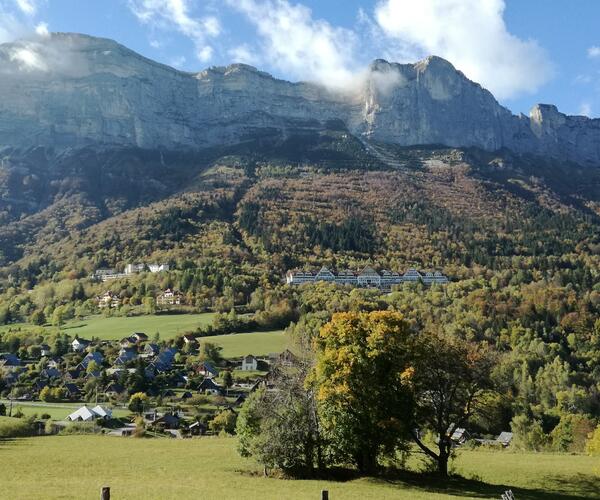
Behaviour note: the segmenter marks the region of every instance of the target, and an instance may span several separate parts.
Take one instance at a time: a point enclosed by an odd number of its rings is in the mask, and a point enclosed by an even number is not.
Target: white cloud
[[[600,56],[600,46],[592,46],[587,49],[587,53],[589,58],[599,58]]]
[[[255,65],[259,64],[263,61],[260,56],[255,49],[251,48],[248,44],[242,44],[232,48],[228,50],[228,54],[234,63],[242,63],[251,65]]]
[[[592,113],[592,108],[590,103],[588,102],[582,102],[579,109],[579,115],[582,115],[590,117]]]
[[[213,15],[207,15],[199,18],[195,17],[190,13],[192,2],[188,0],[128,0],[129,7],[139,21],[156,29],[175,29],[185,36],[191,39],[194,44],[197,58],[202,62],[206,62],[212,58],[213,52],[212,46],[208,43],[208,39],[219,36],[221,32],[220,21]]]
[[[25,14],[29,16],[34,16],[37,12],[37,3],[33,0],[15,0],[17,7]]]
[[[333,26],[326,21],[313,18],[311,10],[302,4],[291,4],[286,0],[227,0],[228,4],[235,10],[242,13],[254,25],[261,40],[261,54],[259,59],[268,61],[271,66],[285,73],[286,77],[305,80],[318,81],[334,87],[344,86],[353,81],[357,67],[356,51],[357,45],[357,36],[353,31]]]
[[[44,22],[41,22],[36,25],[35,30],[36,34],[42,37],[48,37],[50,33],[48,28],[48,24]]]
[[[503,18],[505,5],[504,0],[381,0],[375,8],[375,19],[384,34],[396,43],[389,52],[401,61],[409,57],[415,59],[428,55],[437,55],[447,59],[470,78],[492,91],[499,98],[510,98],[524,92],[534,92],[552,76],[553,67],[543,49],[533,40],[522,40],[509,32]]]

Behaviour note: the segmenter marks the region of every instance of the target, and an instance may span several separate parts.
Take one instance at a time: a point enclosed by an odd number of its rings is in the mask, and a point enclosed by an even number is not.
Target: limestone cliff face
[[[331,119],[343,120],[351,132],[364,137],[404,145],[437,144],[458,147],[477,147],[492,151],[505,147],[520,152],[548,155],[581,163],[600,165],[600,120],[562,115],[554,106],[540,105],[533,108],[530,117],[515,116],[497,103],[492,94],[467,78],[446,61],[437,57],[430,57],[415,64],[393,64],[381,60],[375,61],[354,89],[345,93],[335,92],[317,84],[285,82],[245,65],[211,68],[196,74],[182,72],[147,59],[113,41],[74,34],[54,34],[49,38],[0,45],[0,146],[28,147],[40,145],[64,148],[91,144],[137,146],[142,148],[199,149],[211,146],[233,144],[268,133],[284,134],[301,129],[320,129]]]

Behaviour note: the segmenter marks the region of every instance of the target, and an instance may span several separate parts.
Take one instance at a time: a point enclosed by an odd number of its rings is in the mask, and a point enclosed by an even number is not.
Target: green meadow
[[[218,345],[222,347],[222,353],[223,357],[228,358],[240,357],[250,354],[261,356],[267,355],[271,353],[278,353],[289,347],[289,340],[283,331],[271,331],[267,332],[253,332],[206,337],[204,340]]]
[[[184,333],[194,331],[200,326],[210,324],[214,317],[213,313],[197,314],[159,315],[151,315],[128,317],[112,317],[94,316],[80,320],[71,321],[62,326],[61,330],[72,336],[77,335],[82,338],[96,337],[105,340],[118,340],[135,332],[143,332],[151,337],[158,332],[161,339],[169,339]]]
[[[308,480],[286,480],[262,477],[260,468],[250,460],[239,457],[235,450],[236,438],[205,438],[184,440],[119,438],[96,436],[51,436],[0,441],[0,479],[2,498],[19,499],[98,498],[102,485],[109,485],[114,499],[184,499],[201,498],[205,500],[232,498],[259,499],[319,499],[322,488],[329,490],[331,500],[479,498],[499,498],[505,490],[511,489],[518,500],[598,498],[600,490],[600,459],[585,456],[537,453],[512,453],[504,451],[463,451],[455,462],[455,468],[465,479],[455,479],[442,483],[430,476],[408,472],[397,477],[384,479],[359,478],[342,481]],[[412,460],[411,467],[418,468],[418,460]]]

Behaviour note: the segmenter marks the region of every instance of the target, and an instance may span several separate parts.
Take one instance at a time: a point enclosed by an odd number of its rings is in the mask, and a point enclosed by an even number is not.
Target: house
[[[61,373],[58,369],[54,368],[50,368],[48,367],[40,372],[40,375],[39,375],[41,379],[45,379],[47,380],[61,377]]]
[[[124,393],[125,392],[125,388],[120,384],[115,382],[112,382],[107,386],[105,391],[105,395],[109,397],[116,397]]]
[[[183,296],[180,292],[168,288],[163,292],[157,296],[156,301],[157,305],[162,306],[167,306],[180,305],[184,303]]]
[[[49,345],[44,343],[40,345],[40,356],[43,357],[47,357],[52,355],[52,351]]]
[[[205,377],[211,378],[218,376],[218,370],[209,362],[201,362],[196,368],[196,373]]]
[[[0,368],[13,369],[21,366],[21,361],[19,357],[11,353],[4,353],[0,355]]]
[[[508,447],[512,441],[513,437],[513,433],[505,431],[500,433],[500,434],[496,439],[496,441],[504,447]]]
[[[286,367],[292,366],[297,362],[297,358],[290,350],[286,349],[282,353],[278,354],[271,354],[270,357],[272,364],[277,364],[281,366],[288,366]]]
[[[465,430],[467,429],[456,427],[458,428],[455,428],[450,438],[455,444],[464,444],[467,440],[469,437],[469,433]]]
[[[67,370],[64,374],[63,378],[66,380],[76,380],[80,378],[85,372],[85,370],[81,364],[79,364],[74,368]]]
[[[140,332],[135,332],[129,337],[134,340],[135,343],[140,343],[145,342],[148,340],[148,336],[144,333]]]
[[[75,384],[71,383],[65,383],[63,387],[69,399],[76,399],[81,396],[81,392],[80,390]]]
[[[197,340],[195,336],[191,334],[184,334],[182,338],[184,343],[190,347],[195,348],[198,344]]]
[[[107,291],[101,295],[96,297],[96,301],[98,305],[98,307],[102,309],[107,308],[118,308],[121,304],[121,300],[119,296],[109,291]]]
[[[86,349],[91,345],[91,341],[84,339],[78,338],[76,338],[72,341],[71,346],[73,351],[76,352],[82,352]]]
[[[199,386],[198,390],[206,394],[219,395],[223,394],[223,389],[220,385],[216,384],[212,378],[205,378]]]
[[[162,351],[158,355],[155,360],[154,365],[157,371],[162,372],[170,370],[172,366],[177,349],[173,348],[167,348]]]
[[[187,430],[190,435],[201,435],[205,434],[207,429],[205,424],[202,423],[198,421],[197,421],[187,426]]]
[[[67,420],[74,421],[78,421],[87,422],[94,421],[98,419],[109,419],[112,415],[112,411],[99,405],[91,409],[84,405],[80,408],[74,412],[67,416]]]
[[[189,399],[193,397],[193,395],[191,392],[187,391],[184,391],[180,397],[181,400],[184,401]]]
[[[129,275],[147,271],[152,273],[156,273],[170,270],[170,266],[167,264],[161,263],[163,264],[155,263],[150,264],[138,263],[130,263],[126,265],[124,272],[127,275]]]
[[[101,366],[104,360],[104,357],[101,352],[96,351],[94,352],[89,352],[84,358],[81,363],[81,364],[86,371],[89,365],[93,360],[97,366]]]
[[[181,418],[177,415],[169,413],[165,413],[165,414],[157,418],[149,423],[149,426],[152,427],[162,429],[175,429],[179,428]]]
[[[257,358],[252,355],[247,355],[242,359],[241,370],[244,371],[256,371],[258,366],[258,362]]]
[[[114,366],[121,366],[126,364],[136,359],[138,355],[136,347],[122,347],[119,352],[119,355],[115,361]]]
[[[150,357],[154,357],[158,355],[160,351],[160,347],[157,344],[153,343],[146,343],[143,350],[141,356],[146,358]]]
[[[53,368],[57,369],[60,367],[61,363],[61,359],[56,357],[52,358],[49,358],[46,363],[46,367],[49,368]]]

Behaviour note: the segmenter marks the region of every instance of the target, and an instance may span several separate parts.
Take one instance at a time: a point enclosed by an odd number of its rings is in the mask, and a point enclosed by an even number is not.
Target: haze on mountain
[[[320,130],[331,120],[340,120],[350,132],[360,138],[405,146],[434,144],[455,147],[475,147],[488,151],[508,149],[514,152],[538,154],[589,165],[600,165],[600,119],[563,115],[554,106],[539,104],[533,107],[529,116],[515,116],[496,101],[492,94],[467,78],[447,61],[433,55],[414,64],[397,64],[378,59],[346,90],[332,89],[313,83],[292,83],[276,79],[250,66],[239,64],[210,68],[198,73],[185,73],[147,59],[113,41],[78,34],[57,33],[0,46],[0,144],[20,148],[36,146],[63,148],[95,144],[139,147],[144,149],[193,150],[241,143],[264,133],[287,134],[295,130]]]

